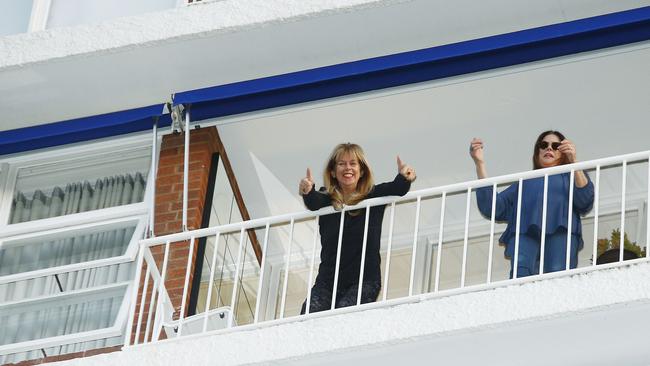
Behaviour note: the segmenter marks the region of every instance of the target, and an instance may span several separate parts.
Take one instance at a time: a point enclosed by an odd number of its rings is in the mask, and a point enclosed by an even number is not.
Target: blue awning
[[[268,77],[177,93],[173,97],[173,104],[191,105],[192,120],[197,121],[306,102],[428,81],[520,64],[643,41],[650,40],[650,6],[641,8],[451,44]],[[171,122],[170,116],[163,113],[163,103],[146,107],[0,132],[0,154],[7,154],[151,129],[154,118],[159,118],[159,126],[168,126]]]
[[[158,120],[158,126],[168,126],[172,122],[169,114],[164,114],[164,103],[150,106],[110,113],[28,127],[0,132],[0,155],[25,151],[106,137],[152,129],[154,121]]]
[[[306,102],[433,80],[520,64],[642,41],[650,39],[650,6],[636,9],[525,30],[441,46],[307,70],[178,93],[174,95],[173,104],[191,105],[191,119],[196,121]]]

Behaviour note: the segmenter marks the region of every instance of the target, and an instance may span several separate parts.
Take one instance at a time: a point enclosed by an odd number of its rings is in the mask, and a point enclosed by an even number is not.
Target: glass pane
[[[127,227],[121,228],[105,228],[92,232],[88,230],[81,232],[66,233],[64,237],[57,235],[57,237],[47,236],[4,242],[0,254],[0,276],[8,275],[48,268],[97,260],[124,255],[135,230],[135,222]]]
[[[3,325],[3,331],[0,336],[0,345],[4,345],[22,342],[107,328],[114,324],[124,296],[125,287],[114,290],[102,295],[99,299],[97,294],[93,295],[88,300],[87,295],[80,295],[70,300],[40,302],[38,305],[29,304],[19,309],[11,309],[0,316],[0,320]]]
[[[3,36],[27,32],[32,8],[33,0],[0,0],[0,26],[0,36]]]
[[[146,179],[150,162],[150,150],[146,147],[106,154],[86,155],[73,160],[44,162],[40,164],[19,169],[9,220],[10,224],[30,221],[135,203],[143,201],[146,185]]]
[[[102,21],[125,16],[137,15],[169,9],[176,7],[177,0],[140,0],[136,1],[126,0],[52,0],[47,28],[51,28],[101,22]]]

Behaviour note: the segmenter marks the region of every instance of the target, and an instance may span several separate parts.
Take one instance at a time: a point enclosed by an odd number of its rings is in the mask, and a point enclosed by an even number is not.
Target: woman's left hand
[[[407,181],[412,182],[416,179],[416,174],[414,168],[402,162],[402,161],[398,155],[397,157],[397,161],[398,171]]]
[[[560,145],[558,149],[563,155],[565,155],[568,163],[574,163],[577,161],[576,150],[575,146],[570,140],[564,139],[566,140],[561,141]]]

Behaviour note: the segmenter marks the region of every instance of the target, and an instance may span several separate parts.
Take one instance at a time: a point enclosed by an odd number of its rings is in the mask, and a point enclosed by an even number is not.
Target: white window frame
[[[48,22],[51,10],[52,0],[33,0],[33,2],[30,19],[28,24],[28,28],[27,32],[32,32],[44,30],[48,28]],[[176,0],[176,8],[180,8],[196,4],[197,2],[193,3],[191,3],[187,0]],[[208,2],[211,0],[206,1],[200,0],[198,3],[203,3]]]
[[[124,263],[135,262],[139,246],[139,240],[144,237],[148,224],[153,197],[154,173],[151,169],[151,162],[141,166],[147,172],[146,178],[145,193],[141,202],[13,224],[8,224],[17,181],[21,169],[41,168],[47,166],[53,166],[57,171],[79,168],[79,165],[89,166],[86,161],[111,155],[133,152],[132,159],[140,159],[148,154],[150,159],[152,138],[150,132],[131,136],[114,138],[40,150],[34,153],[27,153],[0,159],[0,232],[0,250],[7,243],[12,241],[70,233],[80,230],[125,227],[134,222],[136,226],[125,253],[120,256],[9,275],[0,277],[0,285],[15,282],[92,268],[97,268]],[[126,329],[129,306],[131,302],[133,281],[129,280],[118,284],[92,287],[80,290],[74,290],[11,302],[0,303],[0,309],[53,302],[86,302],[88,296],[99,296],[106,291],[123,291],[123,300],[114,322],[110,327],[66,335],[39,339],[0,346],[0,355],[20,353],[50,347],[122,336]],[[161,140],[160,136],[156,136],[157,151],[160,151]]]

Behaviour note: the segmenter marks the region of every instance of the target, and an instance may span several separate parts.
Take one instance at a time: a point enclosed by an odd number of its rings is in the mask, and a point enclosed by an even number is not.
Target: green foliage
[[[597,255],[599,256],[608,250],[613,249],[620,248],[620,229],[614,229],[611,234],[611,239],[604,238],[597,241]],[[631,242],[628,237],[627,233],[625,233],[624,238],[624,249],[628,250],[636,254],[640,257],[646,257],[646,249],[639,246],[635,242]]]

